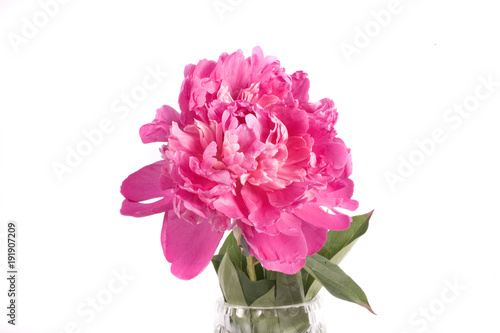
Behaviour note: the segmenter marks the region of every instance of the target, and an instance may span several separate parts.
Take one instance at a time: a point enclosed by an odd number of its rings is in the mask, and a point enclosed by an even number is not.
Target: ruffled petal
[[[279,219],[281,214],[281,210],[271,205],[266,195],[266,192],[258,187],[249,184],[245,184],[241,191],[241,195],[249,213],[248,215],[248,219],[257,229],[261,226],[266,226],[272,224]]]
[[[230,192],[226,192],[218,197],[213,203],[214,208],[218,211],[233,219],[238,219],[245,218],[248,214],[244,203],[240,196],[236,196]]]
[[[291,75],[292,81],[292,91],[294,99],[298,100],[300,104],[308,102],[309,98],[308,92],[310,85],[309,79],[307,78],[307,74],[302,71],[297,71]]]
[[[239,50],[226,57],[221,61],[219,60],[212,73],[211,76],[214,80],[221,81],[230,88],[231,91],[237,93],[241,89],[249,87],[250,71],[250,64],[245,58],[242,51]],[[235,94],[232,98],[236,98],[237,94]]]
[[[295,182],[285,188],[285,189],[266,192],[270,203],[272,205],[275,207],[289,207],[293,204],[297,204],[301,202],[309,186],[305,183]]]
[[[322,206],[329,207],[338,207],[350,210],[352,211],[357,209],[359,205],[357,201],[350,199],[353,194],[353,189],[354,185],[353,181],[345,177],[341,177],[343,178],[338,178],[328,184],[327,188],[319,193],[318,194],[315,199],[316,203]]]
[[[189,114],[194,107],[202,106],[207,100],[207,92],[204,88],[207,84],[205,80],[202,79],[209,77],[216,64],[214,61],[203,59],[198,62],[198,65],[191,64],[186,66],[184,73],[185,78],[182,84],[178,101],[180,108],[183,113]],[[209,87],[210,91],[213,87]]]
[[[150,123],[142,126],[139,132],[141,139],[143,143],[162,142],[167,142],[172,126],[172,122],[179,122],[179,113],[174,109],[169,106],[165,105],[161,108],[157,109],[157,113],[155,119]]]

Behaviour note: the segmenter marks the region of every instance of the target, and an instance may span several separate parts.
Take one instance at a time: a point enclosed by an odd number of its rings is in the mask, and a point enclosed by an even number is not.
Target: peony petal
[[[205,102],[209,102],[213,100],[212,93],[215,89],[216,83],[209,79],[208,79],[216,64],[216,62],[209,60],[203,59],[198,62],[198,65],[191,64],[186,66],[184,72],[185,79],[182,83],[181,90],[178,101],[182,114],[181,116],[183,124],[187,124],[191,122],[195,114],[192,109],[203,106]]]
[[[169,106],[165,105],[161,108],[157,109],[157,113],[155,119],[150,123],[142,126],[139,131],[141,139],[143,143],[162,142],[167,142],[169,137],[172,125],[172,122],[179,122],[179,113],[174,109]]]
[[[245,205],[242,200],[241,196],[236,196],[230,192],[226,192],[218,197],[213,203],[214,208],[218,211],[224,214],[230,218],[237,219],[245,218],[248,214]]]
[[[213,231],[210,223],[206,220],[199,224],[193,225],[179,218],[172,209],[165,214],[161,236],[161,242],[165,257],[168,262],[172,263],[171,270],[172,274],[181,279],[188,280],[194,278],[204,270],[210,262],[224,233],[225,232]]]
[[[305,258],[307,251],[307,246],[303,235],[293,236],[289,236],[282,234],[275,236],[271,236],[264,233],[259,233],[253,228],[241,222],[237,222],[249,246],[250,254],[256,257],[263,266],[268,270],[277,271],[287,274],[294,274],[300,270],[305,264]]]
[[[323,247],[327,240],[328,230],[321,228],[315,227],[314,225],[304,222],[301,226],[302,232],[306,241],[307,247],[307,254],[308,256],[312,255],[316,253]]]
[[[198,195],[181,189],[178,189],[175,194],[175,200],[173,201],[178,201],[182,202],[184,208],[194,213],[200,217],[204,218],[208,217],[206,213],[207,207],[205,203],[200,200]]]
[[[164,212],[171,206],[171,203],[173,194],[169,194],[169,195],[155,202],[145,204],[125,199],[122,204],[120,212],[121,214],[126,216],[141,217],[147,216]]]
[[[308,91],[310,86],[309,78],[307,78],[307,74],[302,71],[297,71],[291,75],[292,81],[292,90],[293,98],[298,100],[300,104],[307,103],[309,99]]]
[[[275,224],[278,231],[282,234],[290,236],[298,236],[302,234],[301,228],[302,226],[302,220],[298,218],[293,215],[286,212],[283,212],[280,217],[280,218]]]
[[[218,61],[211,75],[212,78],[218,81],[222,81],[222,85],[227,85],[232,92],[237,92],[233,97],[235,99],[240,89],[246,88],[249,86],[250,70],[249,62],[245,59],[242,51],[239,50],[227,56],[223,61]]]
[[[157,198],[163,197],[170,192],[170,189],[162,189],[160,185],[160,180],[162,167],[169,162],[162,160],[142,168],[128,176],[123,182],[121,186],[121,194],[128,200],[137,202]]]
[[[333,181],[329,183],[326,189],[317,194],[315,198],[315,202],[321,206],[330,207],[340,207],[345,209],[354,210],[358,208],[359,203],[355,200],[350,199],[353,194],[353,181],[345,177],[340,177],[342,178],[337,178]]]
[[[292,101],[289,103],[293,103],[290,107],[288,104],[288,100],[286,105],[282,103],[276,104],[268,108],[270,111],[275,112],[280,121],[286,126],[289,136],[304,136],[304,134],[308,132],[309,126],[308,116],[305,111],[297,108],[296,102]]]
[[[198,127],[195,125],[187,125],[184,129],[180,129],[177,122],[172,123],[171,134],[168,141],[174,150],[184,150],[190,153],[194,154],[198,154],[203,153],[203,148],[200,144]]]
[[[331,165],[336,169],[343,169],[346,165],[349,154],[349,151],[342,140],[336,138],[329,144],[323,145],[323,151],[324,155]]]
[[[293,136],[288,138],[287,144],[288,156],[286,161],[286,165],[295,165],[299,167],[306,167],[310,161],[311,155],[311,151],[305,139],[297,136]]]
[[[248,183],[243,186],[241,191],[241,195],[246,206],[249,212],[248,219],[253,225],[258,226],[263,225],[261,226],[271,225],[280,218],[281,213],[281,209],[275,207],[270,204],[265,191]]]
[[[270,204],[276,207],[286,207],[298,202],[303,197],[307,190],[308,186],[306,183],[294,182],[285,188],[285,189],[266,192],[269,200]]]
[[[266,56],[265,58],[262,50],[259,46],[255,46],[252,51],[251,61],[251,82],[257,82],[262,81],[268,78],[272,74],[275,69],[279,69],[280,65],[279,62],[275,56]]]
[[[293,210],[293,214],[299,218],[317,227],[323,228],[331,230],[344,230],[349,228],[352,218],[346,215],[340,213],[335,215],[328,213],[319,206],[319,205],[308,202],[298,209]]]

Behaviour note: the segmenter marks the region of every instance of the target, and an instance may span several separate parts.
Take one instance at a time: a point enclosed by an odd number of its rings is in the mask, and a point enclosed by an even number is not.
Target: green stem
[[[247,266],[247,270],[250,280],[250,281],[255,282],[257,281],[257,278],[255,270],[255,264],[254,257],[252,256],[248,256],[247,258],[246,256]]]

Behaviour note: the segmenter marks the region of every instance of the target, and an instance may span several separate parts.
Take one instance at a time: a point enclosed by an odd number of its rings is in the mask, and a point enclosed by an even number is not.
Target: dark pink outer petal
[[[266,234],[257,232],[255,229],[241,222],[237,222],[249,246],[249,251],[251,255],[255,256],[264,267],[269,270],[278,271],[287,274],[294,274],[300,270],[304,265],[307,252],[307,246],[303,235],[293,236],[289,236],[281,234],[276,236],[270,236]]]
[[[139,132],[141,139],[143,143],[162,142],[167,142],[170,134],[171,127],[173,122],[179,122],[179,114],[176,110],[169,106],[165,105],[157,110],[156,118],[150,123],[142,126]]]
[[[313,203],[306,203],[299,209],[295,209],[293,212],[294,215],[303,220],[317,227],[323,228],[331,230],[344,230],[349,228],[352,218],[346,215],[338,213],[335,215],[328,213],[324,210],[318,205]]]
[[[167,161],[161,160],[142,168],[128,176],[123,182],[121,186],[121,193],[128,200],[137,202],[157,198],[164,197],[170,190],[161,190],[160,184],[161,168],[166,165]]]
[[[204,270],[210,262],[224,233],[225,232],[213,231],[210,223],[206,220],[198,224],[191,224],[179,218],[172,209],[165,214],[161,235],[161,241],[165,257],[172,264],[171,269],[172,274],[181,279],[188,280],[194,278]]]
[[[123,215],[141,217],[164,212],[172,199],[173,193],[171,189],[162,189],[160,183],[161,169],[167,162],[162,160],[142,168],[129,176],[123,182],[121,188],[121,192],[125,199],[122,204],[120,212]],[[160,198],[158,201],[150,203],[139,203],[149,199]]]
[[[160,213],[165,212],[171,205],[172,195],[161,199],[155,202],[145,204],[128,200],[124,200],[120,212],[123,215],[137,217],[142,217]]]
[[[306,241],[307,247],[307,256],[312,255],[318,252],[324,245],[327,239],[328,230],[321,228],[316,227],[306,222],[303,222],[301,228],[302,226],[302,232]]]

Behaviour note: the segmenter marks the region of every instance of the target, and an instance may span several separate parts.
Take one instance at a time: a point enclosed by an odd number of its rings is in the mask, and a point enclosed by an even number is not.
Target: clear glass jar
[[[325,323],[321,314],[321,307],[322,303],[320,297],[316,296],[313,300],[304,303],[286,306],[265,307],[238,306],[225,303],[222,298],[217,301],[215,309],[214,333],[276,333],[280,332],[285,333],[326,333]]]

